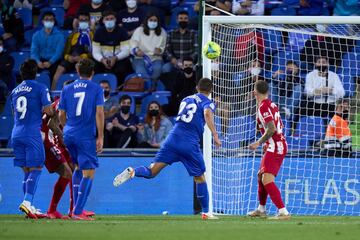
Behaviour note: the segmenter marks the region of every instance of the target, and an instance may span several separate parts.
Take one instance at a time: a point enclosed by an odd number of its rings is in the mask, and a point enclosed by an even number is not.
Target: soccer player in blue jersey
[[[32,205],[35,193],[45,159],[45,153],[40,131],[41,127],[43,112],[50,116],[54,115],[51,106],[50,96],[47,87],[40,83],[36,82],[37,66],[35,60],[27,60],[20,66],[20,74],[23,81],[12,92],[10,96],[11,100],[11,104],[14,112],[14,125],[11,138],[15,157],[14,160],[14,165],[23,169],[24,173],[23,189],[24,193],[24,199],[18,208],[25,213],[29,218],[38,219],[37,211]]]
[[[86,215],[83,210],[90,192],[96,168],[98,167],[98,162],[97,153],[101,152],[103,147],[104,127],[104,111],[103,107],[104,103],[103,90],[98,84],[91,81],[94,74],[94,64],[92,60],[87,59],[83,59],[76,64],[76,69],[80,78],[64,88],[61,94],[59,106],[59,116],[61,124],[64,126],[64,142],[70,153],[72,160],[76,166],[73,176],[73,196],[75,205],[71,219],[80,220],[95,220]]]
[[[200,140],[203,136],[204,126],[206,122],[212,134],[217,148],[221,145],[219,138],[214,125],[213,114],[215,110],[215,104],[208,98],[212,90],[213,86],[211,80],[207,78],[201,78],[197,85],[197,94],[189,96],[183,99],[180,105],[179,111],[174,128],[170,133],[157,154],[153,163],[148,167],[143,166],[136,168],[129,167],[114,178],[114,186],[118,186],[135,176],[149,179],[154,177],[165,167],[175,162],[182,162],[190,176],[194,177],[196,184],[197,197],[202,207],[202,219],[218,219],[209,212],[209,201],[207,185],[204,174],[205,172],[205,165],[200,148]]]

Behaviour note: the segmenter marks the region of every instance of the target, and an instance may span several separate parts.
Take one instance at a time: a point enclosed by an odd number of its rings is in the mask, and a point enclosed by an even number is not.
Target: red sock
[[[52,212],[56,211],[57,207],[58,204],[66,188],[66,187],[70,180],[62,177],[59,177],[59,178],[54,187],[54,190],[52,198],[48,212]]]
[[[74,205],[73,192],[73,188],[72,179],[70,179],[69,186],[70,190],[69,188],[70,196],[70,201],[69,212],[70,214],[73,210]]]
[[[280,209],[285,207],[283,202],[281,196],[280,192],[278,188],[274,182],[272,182],[265,185],[264,186],[272,201],[276,206],[279,210]]]
[[[258,181],[258,196],[260,204],[261,205],[265,206],[266,204],[267,196],[268,194],[262,182],[260,181]]]

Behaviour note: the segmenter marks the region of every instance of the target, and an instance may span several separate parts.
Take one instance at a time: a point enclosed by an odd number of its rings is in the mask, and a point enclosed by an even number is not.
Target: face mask
[[[180,21],[179,24],[180,28],[184,29],[187,28],[188,24],[188,22],[186,21]]]
[[[157,22],[153,21],[148,21],[148,23],[147,23],[149,28],[152,29],[153,29],[157,28],[158,24]]]
[[[261,70],[261,68],[257,67],[253,67],[253,69],[252,67],[250,71],[253,76],[258,76],[260,74]]]
[[[323,65],[321,66],[315,66],[316,69],[320,72],[327,72],[329,67],[327,65]]]
[[[111,29],[115,27],[115,21],[113,20],[109,20],[111,21],[104,21],[104,26],[105,24],[106,29]]]
[[[129,0],[125,2],[127,3],[126,4],[128,8],[132,9],[136,7],[137,5],[137,1],[135,0]]]
[[[44,21],[44,27],[47,29],[52,29],[54,26],[54,22],[50,21]]]
[[[191,67],[186,67],[182,70],[187,74],[191,74],[193,72],[193,68]]]
[[[89,23],[87,22],[79,22],[79,28],[82,30],[87,30],[89,27]]]
[[[107,97],[110,95],[110,91],[106,90],[104,90],[104,96]]]
[[[104,1],[102,0],[92,0],[92,3],[98,5],[102,3]]]
[[[4,52],[3,51],[3,46],[0,46],[0,53]]]
[[[153,116],[154,117],[158,115],[159,114],[159,110],[149,110],[150,117],[151,116]]]
[[[344,110],[342,114],[342,118],[345,120],[347,120],[349,117],[349,111],[348,110]]]
[[[130,106],[122,106],[121,108],[121,112],[124,114],[128,114],[130,111]]]

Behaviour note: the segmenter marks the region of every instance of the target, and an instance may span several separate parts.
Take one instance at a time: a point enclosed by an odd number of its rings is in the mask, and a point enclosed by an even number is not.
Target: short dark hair
[[[197,85],[198,91],[201,92],[205,92],[209,93],[211,92],[213,88],[213,84],[211,80],[208,78],[202,78],[198,81]]]
[[[194,62],[193,58],[189,56],[187,56],[183,58],[182,61],[184,62],[185,61],[189,61]]]
[[[94,71],[94,62],[90,59],[81,59],[76,65],[77,70],[79,75],[82,77],[87,77],[87,78],[91,77]]]
[[[102,16],[103,18],[108,16],[113,15],[116,19],[117,13],[115,11],[111,10],[105,10],[104,12],[103,10]]]
[[[128,95],[124,94],[126,95],[122,95],[119,100],[119,104],[120,103],[125,100],[130,100],[130,103],[132,103],[132,98]]]
[[[54,12],[52,11],[45,11],[42,16],[42,21],[46,16],[50,16],[54,17],[55,21],[56,19],[56,17]]]
[[[286,63],[286,65],[293,64],[297,66],[298,67],[299,67],[298,63],[296,61],[292,60],[288,60]]]
[[[341,98],[336,101],[336,106],[340,105],[344,103],[347,103],[349,106],[350,102],[349,99],[343,98]]]
[[[32,80],[36,79],[37,71],[38,69],[36,61],[32,59],[27,59],[21,64],[20,69],[20,73],[22,80]]]
[[[81,11],[77,13],[77,18],[79,18],[81,16],[85,16],[89,18],[90,20],[90,13],[85,11]]]
[[[182,10],[183,11],[179,11],[177,15],[177,16],[181,15],[185,15],[189,16],[189,15],[188,11]]]
[[[323,55],[319,55],[321,56],[317,56],[315,59],[315,63],[316,62],[320,59],[326,59],[324,60],[329,61],[328,57]]]
[[[258,93],[263,94],[267,94],[269,90],[269,87],[267,82],[263,80],[259,80],[255,82],[255,89]]]
[[[107,80],[102,80],[98,83],[101,84],[108,84],[110,87],[110,82]]]

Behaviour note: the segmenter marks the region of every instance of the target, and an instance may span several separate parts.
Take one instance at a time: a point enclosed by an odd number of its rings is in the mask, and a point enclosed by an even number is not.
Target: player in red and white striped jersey
[[[257,209],[249,213],[248,215],[254,217],[261,217],[266,216],[266,209],[265,207],[268,194],[272,201],[279,210],[278,214],[272,219],[289,219],[290,215],[284,204],[279,190],[274,181],[279,171],[287,152],[287,143],[282,131],[283,127],[278,107],[268,99],[269,86],[266,81],[257,81],[255,84],[255,89],[254,94],[258,104],[257,121],[258,129],[262,132],[262,137],[256,142],[249,145],[250,150],[256,150],[260,145],[265,144],[264,149],[265,152],[261,161],[260,168],[258,175],[258,195],[260,203]]]

